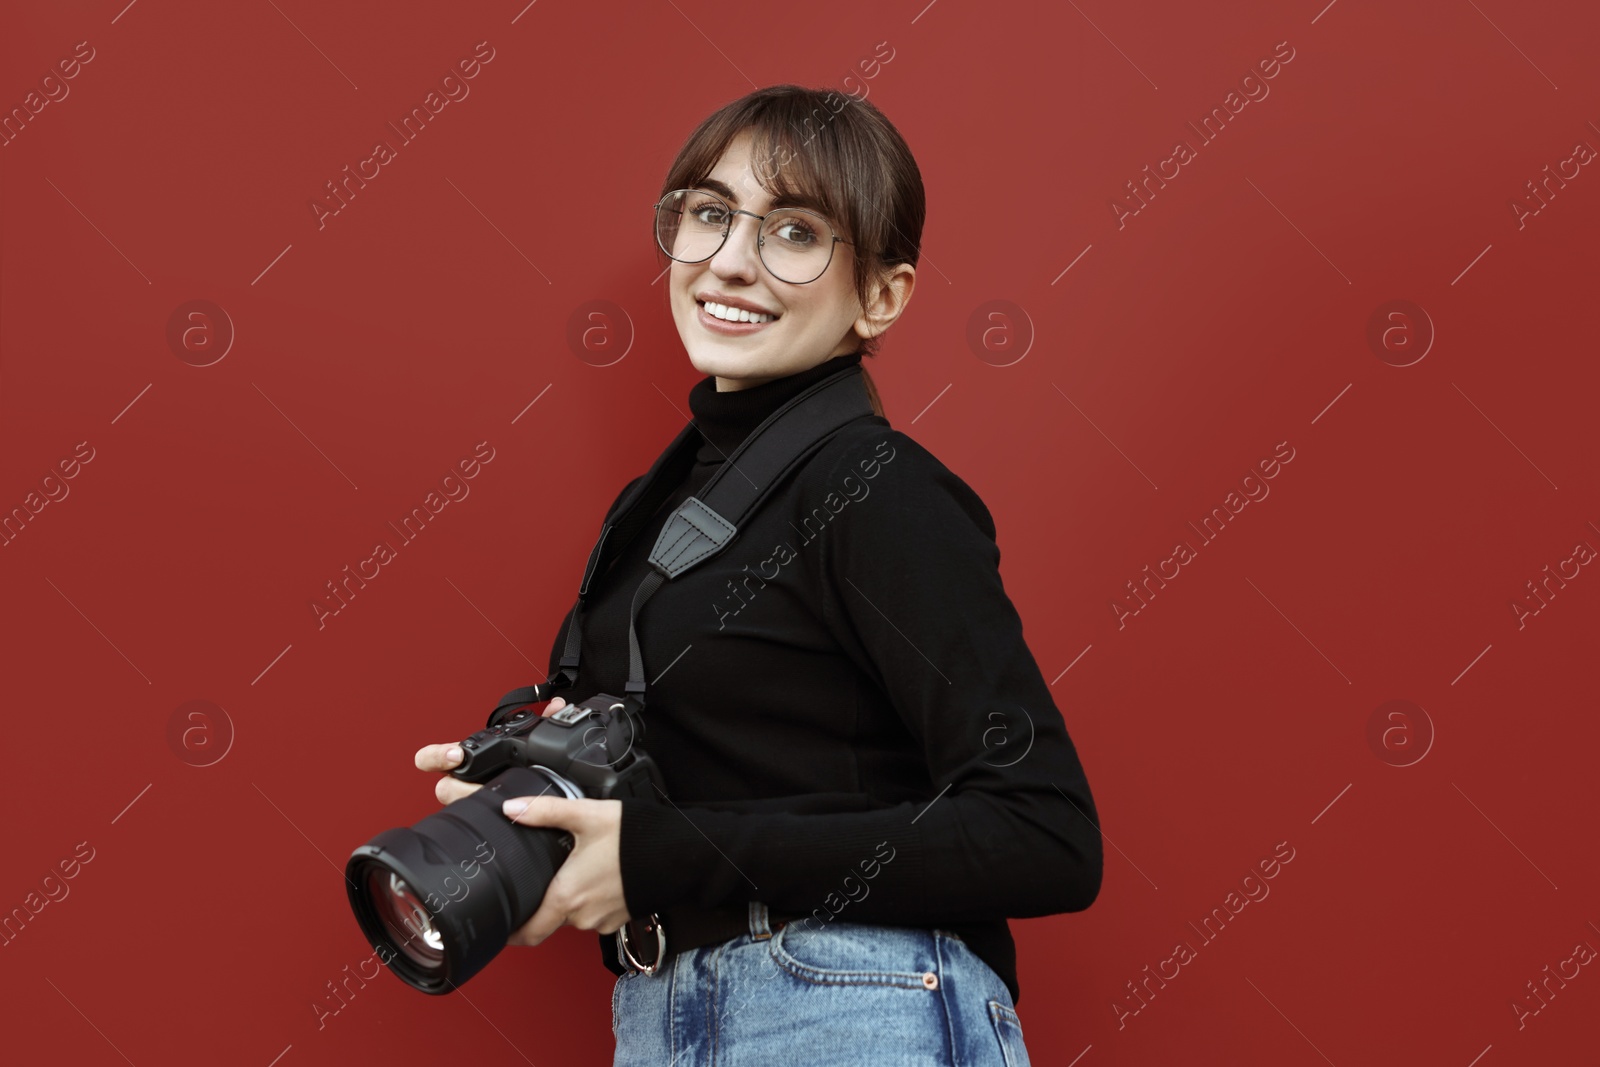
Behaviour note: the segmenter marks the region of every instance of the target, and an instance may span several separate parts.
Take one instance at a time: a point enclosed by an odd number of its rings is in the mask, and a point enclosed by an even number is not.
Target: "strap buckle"
[[[655,975],[664,961],[666,954],[666,937],[663,924],[657,914],[651,913],[644,923],[645,931],[655,933],[656,950],[649,964],[640,961],[635,955],[628,933],[635,920],[631,920],[616,931],[616,935],[619,963],[636,972],[651,976]]]

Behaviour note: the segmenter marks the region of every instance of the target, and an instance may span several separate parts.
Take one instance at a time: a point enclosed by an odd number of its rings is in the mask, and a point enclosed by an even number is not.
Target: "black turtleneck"
[[[620,664],[625,682],[628,662],[627,628],[633,590],[648,572],[648,555],[667,516],[688,498],[698,492],[755,427],[780,406],[812,384],[847,366],[861,363],[860,352],[833,357],[810,369],[739,390],[718,391],[716,376],[705,376],[691,388],[688,400],[693,422],[703,438],[693,465],[678,488],[666,498],[643,529],[597,581],[585,613],[580,661],[585,667],[597,663]],[[627,596],[599,596],[600,590],[620,581]],[[607,512],[608,517],[639,478],[628,483]],[[625,688],[619,681],[616,688],[596,687],[585,693],[606,691],[620,696]],[[652,665],[646,662],[648,684]],[[561,639],[564,645],[565,622]]]
[[[862,355],[858,352],[833,357],[810,369],[739,390],[718,391],[716,377],[706,376],[690,390],[689,403],[694,423],[705,440],[697,454],[695,470],[688,480],[693,481],[706,469],[698,483],[703,485],[710,475],[743,441],[756,426],[780,406],[812,384],[848,366],[860,364]]]
[[[738,910],[754,899],[777,911],[834,921],[935,927],[955,933],[1018,994],[1014,945],[1005,920],[1086,909],[1099,891],[1102,854],[1097,815],[1082,766],[1001,582],[994,523],[980,498],[932,454],[873,414],[847,424],[776,488],[724,552],[662,586],[641,611],[637,627],[647,686],[643,745],[661,769],[672,804],[623,800],[620,858],[626,901],[634,917],[686,908]],[[856,352],[751,388],[720,393],[709,375],[692,387],[688,400],[703,441],[687,476],[591,589],[585,609],[579,677],[567,699],[626,691],[629,609],[664,518],[703,485],[757,424],[810,384],[862,358]],[[550,670],[557,671],[571,611],[551,647]],[[611,937],[600,938],[603,960],[619,974]]]

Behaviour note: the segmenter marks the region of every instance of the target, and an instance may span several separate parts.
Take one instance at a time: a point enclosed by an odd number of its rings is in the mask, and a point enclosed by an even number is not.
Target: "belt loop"
[[[751,901],[748,906],[750,936],[755,940],[766,940],[771,938],[772,934],[768,921],[768,907],[763,903]]]

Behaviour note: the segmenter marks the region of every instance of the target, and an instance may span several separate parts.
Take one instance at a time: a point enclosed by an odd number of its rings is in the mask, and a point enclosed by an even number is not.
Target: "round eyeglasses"
[[[816,280],[828,269],[836,243],[854,244],[837,235],[825,217],[811,210],[794,207],[777,208],[763,216],[733,207],[717,195],[702,190],[682,189],[669,192],[655,205],[655,238],[660,249],[676,262],[701,263],[715,255],[724,245],[737,215],[748,215],[758,220],[756,241],[759,258],[768,271],[781,281],[802,285]]]

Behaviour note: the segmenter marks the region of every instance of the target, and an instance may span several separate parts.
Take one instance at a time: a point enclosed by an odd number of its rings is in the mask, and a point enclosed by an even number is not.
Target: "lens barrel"
[[[535,913],[554,875],[572,849],[572,836],[560,829],[517,826],[502,813],[502,802],[513,797],[574,794],[538,768],[512,767],[473,792],[409,827],[387,830],[352,852],[345,869],[347,895],[357,919],[379,958],[393,973],[418,990],[435,995],[448,993],[477,973],[505,947],[507,938]]]

